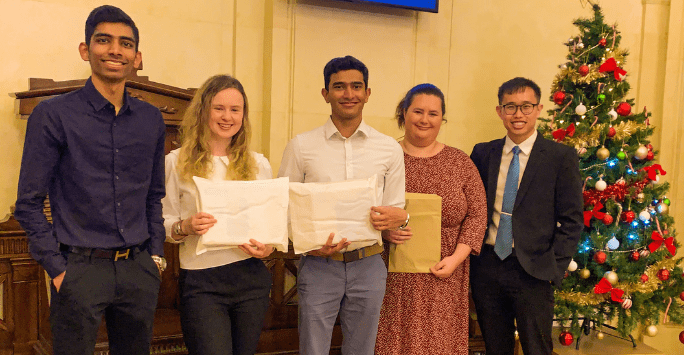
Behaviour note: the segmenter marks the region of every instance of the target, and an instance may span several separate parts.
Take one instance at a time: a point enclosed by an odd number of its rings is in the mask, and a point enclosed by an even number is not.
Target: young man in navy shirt
[[[165,124],[158,109],[129,95],[125,87],[126,79],[141,62],[138,29],[130,17],[117,7],[104,5],[93,10],[86,21],[84,42],[78,46],[82,60],[90,62],[92,74],[83,88],[42,102],[35,108],[28,121],[18,189],[15,216],[27,233],[31,254],[45,269],[52,279],[51,320],[54,354],[92,355],[101,318],[105,316],[111,355],[149,354],[153,320],[161,277],[166,262],[163,258],[164,229],[160,202],[164,194],[164,152]],[[53,223],[49,224],[43,213],[43,202],[49,194]]]

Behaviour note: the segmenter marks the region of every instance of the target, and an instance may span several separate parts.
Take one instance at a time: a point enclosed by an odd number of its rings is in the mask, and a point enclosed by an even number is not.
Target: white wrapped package
[[[288,190],[289,178],[284,178],[248,181],[224,181],[216,182],[198,177],[192,177],[198,189],[197,211],[209,213],[214,216],[218,222],[199,238],[196,251],[197,256],[207,251],[234,248],[253,239],[265,244],[274,246],[278,250],[286,253],[288,246],[287,210],[289,197]]]
[[[333,243],[337,243],[344,237],[350,242],[363,241],[377,241],[382,244],[380,231],[374,229],[370,221],[370,207],[378,205],[377,176],[373,174],[372,178],[324,183],[290,183],[290,199],[289,203],[290,223],[290,236],[292,240],[295,253],[300,254],[323,247],[331,233],[335,233]]]

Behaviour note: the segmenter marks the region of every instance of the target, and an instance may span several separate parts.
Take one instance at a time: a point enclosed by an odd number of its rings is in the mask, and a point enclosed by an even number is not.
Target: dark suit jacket
[[[564,273],[576,250],[583,227],[583,208],[582,183],[579,171],[579,161],[576,151],[571,147],[545,139],[540,133],[535,141],[519,187],[512,215],[512,226],[515,254],[525,271],[535,278],[552,281],[556,286],[560,286]],[[505,138],[478,144],[473,149],[471,157],[478,169],[487,193],[488,217],[488,225],[491,224],[501,159]]]

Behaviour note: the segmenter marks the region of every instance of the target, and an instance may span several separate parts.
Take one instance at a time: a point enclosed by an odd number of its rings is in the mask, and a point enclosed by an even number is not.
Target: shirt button
[[[113,126],[116,127],[117,125],[117,123],[113,123]]]
[[[115,175],[115,179],[118,180],[119,180],[118,174],[116,177]]]
[[[120,228],[120,232],[123,233],[124,231],[123,227],[121,230]]]
[[[118,205],[120,208],[121,204],[122,203],[117,203],[117,207]]]
[[[117,149],[115,149],[115,152],[118,153],[120,151]]]

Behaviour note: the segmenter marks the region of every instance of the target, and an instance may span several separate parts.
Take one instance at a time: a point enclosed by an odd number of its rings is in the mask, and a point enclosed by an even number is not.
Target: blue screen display
[[[345,1],[355,3],[369,3],[387,5],[391,6],[407,8],[424,11],[437,12],[438,8],[438,0],[337,0],[340,1]]]

